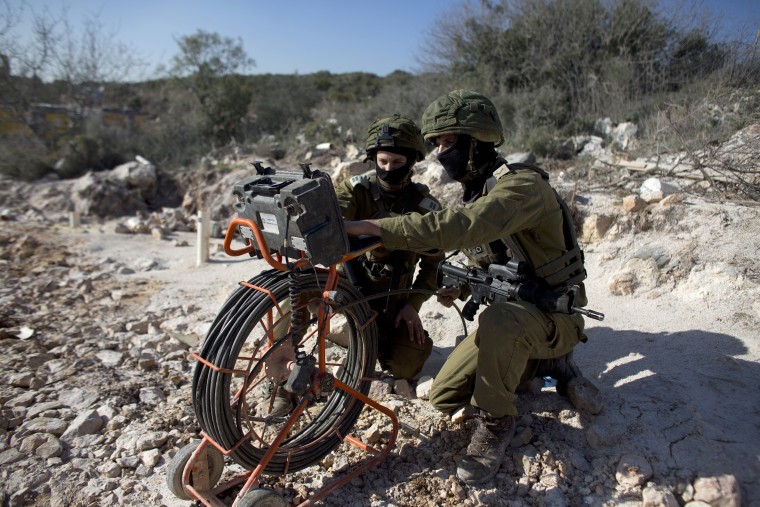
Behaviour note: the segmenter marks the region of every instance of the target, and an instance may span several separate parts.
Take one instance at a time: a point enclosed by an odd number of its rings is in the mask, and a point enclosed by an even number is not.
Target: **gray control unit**
[[[300,164],[301,171],[276,171],[271,168],[264,168],[260,162],[254,162],[257,175],[234,184],[233,193],[236,199],[235,209],[240,217],[252,220],[262,232],[271,253],[278,253],[293,260],[305,253],[312,263],[327,266],[338,263],[350,249],[332,181],[328,175],[317,170],[312,171],[307,164]],[[243,237],[253,238],[252,232],[241,226]]]

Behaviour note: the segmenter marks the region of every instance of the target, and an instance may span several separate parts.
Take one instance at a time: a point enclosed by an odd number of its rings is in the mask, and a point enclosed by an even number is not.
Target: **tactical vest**
[[[580,284],[587,276],[584,264],[584,255],[578,244],[569,208],[553,187],[551,187],[562,211],[563,232],[565,248],[565,253],[542,266],[537,267],[532,265],[524,249],[515,238],[511,236],[472,248],[463,249],[463,253],[473,262],[482,266],[493,263],[502,264],[511,259],[526,262],[530,265],[537,279],[551,289],[567,287]],[[537,167],[527,164],[517,163],[506,165],[506,171],[502,168],[497,170],[486,182],[486,191],[490,192],[500,177],[519,169],[529,169],[539,173],[548,184],[549,174]]]
[[[354,261],[355,273],[358,278],[363,293],[367,295],[395,289],[411,287],[413,280],[419,255],[413,252],[400,250],[390,251],[384,248],[380,247],[365,254]],[[390,203],[386,202],[376,181],[376,176],[357,175],[350,179],[351,187],[362,186],[368,190],[372,198],[373,208],[371,216],[367,217],[375,219],[391,217],[414,211],[425,213],[438,210],[440,206],[436,200],[430,197],[428,187],[418,183],[411,183],[406,187],[407,191],[397,200]]]

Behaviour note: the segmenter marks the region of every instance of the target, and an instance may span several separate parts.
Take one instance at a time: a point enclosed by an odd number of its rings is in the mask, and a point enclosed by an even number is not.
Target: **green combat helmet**
[[[368,156],[372,157],[375,151],[383,150],[402,154],[410,158],[409,162],[417,162],[423,160],[425,155],[424,139],[417,125],[412,120],[395,113],[393,117],[375,120],[369,128],[365,148]]]
[[[455,90],[437,99],[429,105],[422,117],[422,132],[426,140],[432,141],[438,136],[444,133],[466,134],[482,142],[495,143],[495,147],[501,145],[504,141],[502,125],[495,107],[490,99],[481,94],[467,90]]]

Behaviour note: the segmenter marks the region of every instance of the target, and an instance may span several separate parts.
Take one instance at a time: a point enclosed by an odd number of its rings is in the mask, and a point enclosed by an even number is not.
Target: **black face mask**
[[[437,155],[437,159],[442,165],[447,174],[454,180],[459,181],[465,178],[468,172],[468,165],[470,154],[471,136],[460,134],[455,144],[444,152]]]
[[[493,143],[489,143],[481,141],[477,141],[475,151],[473,157],[473,165],[479,173],[490,176],[490,172],[488,170],[488,166],[492,165],[498,156]]]
[[[389,171],[382,170],[376,166],[377,178],[390,185],[399,185],[407,179],[412,169],[412,164],[407,163],[407,164],[399,168]]]

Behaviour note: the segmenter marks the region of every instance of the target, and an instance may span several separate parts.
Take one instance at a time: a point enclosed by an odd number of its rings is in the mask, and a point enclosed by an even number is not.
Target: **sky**
[[[83,26],[85,19],[95,17],[113,38],[135,50],[150,70],[160,63],[167,64],[179,51],[177,41],[180,37],[195,34],[199,29],[235,39],[240,38],[246,52],[255,62],[249,73],[306,74],[325,70],[333,73],[366,72],[384,76],[396,70],[414,72],[419,69],[419,57],[425,50],[424,44],[430,40],[428,34],[443,17],[454,15],[464,0],[384,0],[379,2],[362,0],[220,0],[210,1],[188,0],[10,0],[11,4],[25,5],[27,19],[30,11],[58,13],[67,6],[67,19],[75,26]],[[729,36],[749,23],[755,32],[760,29],[760,0],[699,0],[712,16],[721,19],[725,34]],[[677,0],[664,0],[672,4]]]
[[[231,0],[202,1],[191,0],[10,0],[24,3],[36,12],[60,13],[63,6],[68,6],[67,17],[74,26],[82,26],[87,16],[96,16],[105,29],[113,32],[115,39],[137,50],[141,57],[152,64],[167,63],[179,52],[178,38],[196,33],[199,29],[235,39],[240,38],[246,52],[257,64],[250,69],[250,73],[307,74],[322,70],[338,73],[361,71],[384,76],[396,70],[414,71],[417,66],[415,55],[424,38],[423,34],[449,6],[460,4],[461,0],[385,0],[378,2],[359,0]]]

